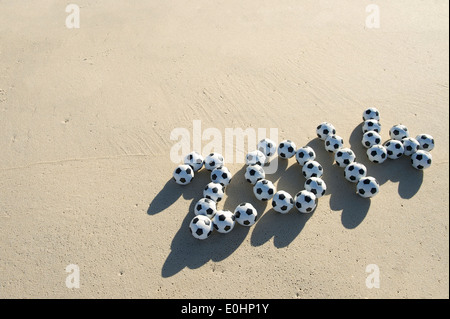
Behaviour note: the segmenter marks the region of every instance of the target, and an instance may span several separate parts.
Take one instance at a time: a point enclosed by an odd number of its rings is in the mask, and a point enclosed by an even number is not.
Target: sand
[[[66,28],[66,2],[51,0],[37,1],[0,1],[0,298],[449,298],[449,160],[448,1],[378,1],[380,26],[373,28],[365,22],[374,12],[369,1],[196,1],[75,1],[80,8],[80,28]],[[278,129],[277,140],[292,139],[298,146],[311,145],[324,169],[328,191],[313,214],[303,215],[294,210],[282,216],[254,198],[250,185],[244,179],[244,165],[232,159],[227,166],[235,176],[219,206],[232,211],[242,201],[250,201],[258,210],[261,218],[250,229],[239,225],[228,235],[214,234],[204,242],[193,239],[187,227],[194,214],[192,208],[209,179],[207,171],[198,172],[190,186],[177,186],[171,179],[175,165],[170,156],[177,141],[170,138],[173,131],[182,127],[194,137],[194,121],[201,121],[201,134],[211,127],[224,136],[226,129]],[[387,140],[390,126],[400,123],[407,125],[412,134],[429,133],[436,139],[432,166],[421,173],[411,168],[408,157],[378,165],[369,162],[361,145],[361,114],[366,107],[378,107],[382,118],[382,139]],[[315,126],[324,121],[330,122],[381,185],[380,194],[370,200],[360,199],[315,135]],[[294,194],[303,188],[304,179],[294,158],[279,163],[277,172],[267,176],[279,188]],[[378,272],[379,286],[374,285],[375,268]],[[202,149],[208,143],[200,140]]]

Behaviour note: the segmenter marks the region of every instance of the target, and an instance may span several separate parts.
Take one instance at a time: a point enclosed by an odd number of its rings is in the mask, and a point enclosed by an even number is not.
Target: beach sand
[[[79,0],[80,28],[66,28],[66,2],[47,0],[38,2],[9,0],[0,2],[0,298],[449,298],[449,128],[448,1],[377,1],[380,25],[374,27],[366,20],[376,13],[371,1],[208,1],[146,1],[134,2]],[[194,142],[194,123],[201,123],[201,133],[210,127],[224,135],[227,129],[278,129],[277,140],[292,139],[298,146],[311,145],[316,151],[318,160],[323,166],[328,190],[313,214],[279,214],[253,196],[251,185],[244,180],[244,164],[229,159],[227,166],[235,176],[218,206],[232,211],[242,201],[254,203],[261,217],[253,227],[237,226],[227,235],[215,233],[202,242],[191,237],[188,226],[194,214],[192,208],[210,177],[206,170],[198,172],[190,185],[180,187],[171,180],[175,164],[170,156],[177,141],[170,138],[173,131],[183,127]],[[421,132],[434,135],[433,166],[422,172],[412,168],[407,157],[377,165],[369,162],[361,143],[361,114],[366,107],[377,107],[381,114],[383,140],[389,139],[389,127],[399,123],[406,125],[414,137]],[[333,123],[346,146],[351,147],[381,185],[380,193],[370,200],[360,198],[315,135],[315,127],[324,120]],[[293,195],[304,187],[301,169],[292,157],[267,178]],[[371,287],[371,279],[378,274],[379,286]],[[209,140],[200,141],[203,149]]]

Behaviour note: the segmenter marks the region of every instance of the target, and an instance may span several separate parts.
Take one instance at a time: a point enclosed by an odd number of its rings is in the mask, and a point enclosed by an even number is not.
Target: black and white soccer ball
[[[196,173],[198,171],[203,167],[204,163],[204,159],[202,155],[197,152],[193,151],[184,157],[184,164],[187,165],[191,166]]]
[[[213,231],[213,224],[211,220],[206,216],[202,215],[196,215],[191,221],[189,225],[190,230],[192,235],[196,238],[202,240],[203,240],[209,237]]]
[[[381,125],[379,121],[374,119],[370,119],[363,122],[362,129],[363,133],[365,133],[370,131],[374,131],[378,133],[382,132],[381,131]]]
[[[256,164],[262,166],[266,163],[266,157],[261,151],[257,150],[256,150],[248,153],[247,152],[246,159],[246,165],[254,165]]]
[[[277,150],[278,154],[279,157],[283,159],[288,159],[292,157],[296,154],[296,146],[294,142],[290,140],[283,140],[279,145]]]
[[[431,153],[428,152],[423,150],[419,150],[411,156],[411,163],[413,167],[419,170],[422,170],[430,167],[432,163],[432,157]]]
[[[326,122],[322,122],[324,123],[319,124],[316,129],[316,133],[319,138],[319,139],[324,140],[329,136],[331,135],[335,135],[336,134],[336,130],[334,126],[330,123]]]
[[[395,140],[391,139],[384,143],[384,147],[386,148],[387,153],[387,157],[391,159],[397,159],[403,156],[403,155],[405,151],[402,141]]]
[[[236,207],[236,208],[234,212],[235,218],[238,223],[243,226],[252,226],[256,222],[258,218],[258,214],[257,211],[253,205],[249,203],[245,202],[240,204]]]
[[[217,209],[216,202],[210,199],[206,198],[201,198],[196,204],[194,208],[194,211],[195,215],[201,215],[206,216],[211,219],[216,213]]]
[[[362,116],[363,120],[364,121],[373,119],[379,121],[380,119],[380,113],[377,108],[372,107],[365,109]]]
[[[186,185],[190,183],[194,177],[194,171],[192,167],[188,165],[182,164],[178,166],[177,166],[174,171],[173,173],[173,177],[176,183],[180,185]]]
[[[304,166],[304,165],[307,161],[314,160],[315,160],[316,156],[315,152],[313,148],[309,146],[305,146],[298,149],[295,154],[297,162],[300,166]]]
[[[206,186],[203,191],[203,196],[216,202],[217,203],[221,201],[224,195],[224,188],[221,184],[217,183],[211,182],[206,185]]]
[[[272,206],[275,211],[284,214],[288,213],[292,208],[294,205],[294,201],[291,195],[285,191],[280,191],[276,192],[272,199]]]
[[[340,148],[335,154],[335,161],[338,166],[344,168],[355,161],[356,157],[355,153],[349,148]]]
[[[223,166],[224,164],[224,157],[219,153],[210,153],[209,155],[205,157],[204,162],[205,168],[210,171],[219,166]]]
[[[232,174],[229,170],[229,169],[224,166],[218,166],[212,170],[210,177],[212,182],[218,183],[225,187],[226,186],[231,182],[232,178]]]
[[[324,180],[320,178],[316,177],[311,177],[305,181],[304,187],[306,191],[312,192],[315,196],[316,194],[316,198],[319,198],[325,195],[327,187],[327,186]]]
[[[431,135],[427,134],[420,134],[416,136],[416,139],[419,143],[420,144],[419,149],[422,150],[429,152],[433,150],[435,146],[435,142],[433,137]]]
[[[302,172],[303,176],[307,179],[313,177],[321,177],[323,174],[323,169],[322,165],[318,162],[313,160],[314,161],[310,161],[306,162],[302,168]]]
[[[337,135],[329,135],[325,140],[325,149],[329,152],[335,153],[338,150],[343,147],[344,143],[344,142],[343,138]]]
[[[220,210],[218,211],[217,211],[212,220],[214,229],[220,233],[228,233],[234,228],[235,222],[235,215],[231,212],[227,210]]]
[[[244,175],[245,178],[249,183],[253,185],[258,181],[265,178],[265,172],[263,168],[259,165],[257,164],[253,164],[255,165],[251,165],[247,166],[246,171]]]
[[[361,197],[366,198],[370,198],[374,196],[379,193],[379,184],[377,180],[373,177],[364,177],[359,180],[359,181],[356,186],[357,192]]]
[[[405,138],[409,137],[409,133],[408,128],[404,125],[400,124],[396,124],[398,125],[394,125],[389,131],[389,134],[391,139],[401,140]]]
[[[254,194],[257,199],[262,201],[266,201],[272,198],[276,191],[276,189],[272,182],[266,179],[262,179],[262,180],[257,181],[254,186],[253,189]]]
[[[410,156],[419,150],[420,144],[415,138],[411,137],[406,137],[408,138],[404,138],[402,141],[404,148],[404,155],[409,156]]]
[[[387,159],[387,152],[386,148],[382,145],[375,145],[373,146],[367,150],[367,155],[369,160],[374,163],[381,164]]]
[[[351,182],[356,183],[362,178],[366,176],[367,172],[367,170],[366,166],[362,164],[357,162],[353,162],[345,168],[344,172],[344,176],[347,180]]]
[[[272,140],[268,138],[265,138],[260,141],[259,141],[257,145],[257,149],[263,153],[266,157],[268,159],[276,153],[276,143]]]
[[[367,148],[370,148],[375,145],[379,145],[382,141],[380,134],[374,131],[370,131],[365,133],[364,132],[362,139],[362,145]]]
[[[305,190],[303,190],[296,194],[296,195],[294,199],[295,206],[299,212],[304,213],[312,213],[316,207],[317,205],[317,197],[312,192]]]

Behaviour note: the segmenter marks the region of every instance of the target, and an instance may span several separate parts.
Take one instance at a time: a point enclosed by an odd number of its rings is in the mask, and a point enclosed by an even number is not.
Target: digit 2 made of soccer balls
[[[204,167],[210,174],[211,181],[203,188],[203,196],[194,206],[194,211],[195,215],[189,223],[189,229],[193,237],[202,240],[206,239],[214,232],[225,234],[231,232],[234,228],[236,223],[247,227],[251,226],[257,221],[258,213],[252,204],[246,202],[239,204],[233,212],[226,210],[220,210],[217,205],[222,199],[224,195],[226,187],[231,183],[233,175],[225,165],[224,157],[218,153],[211,153],[204,157],[199,153],[194,151],[185,156],[182,164],[176,167],[173,173],[173,178],[178,185],[186,185],[193,181],[194,175]],[[247,157],[249,163],[254,163],[251,170],[247,170],[246,175],[250,182],[254,180],[255,182],[265,175],[262,166],[258,168],[258,164],[264,165],[266,161],[266,156],[262,151],[266,152],[272,155],[275,151],[272,144],[267,140],[262,140],[257,146],[263,151],[257,150]]]

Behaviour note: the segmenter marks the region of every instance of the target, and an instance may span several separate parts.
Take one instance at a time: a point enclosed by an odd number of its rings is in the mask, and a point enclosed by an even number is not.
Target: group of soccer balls
[[[323,140],[327,151],[334,154],[334,158],[336,165],[344,169],[344,178],[350,182],[356,183],[356,191],[361,197],[370,198],[379,193],[379,184],[375,177],[367,176],[367,169],[365,165],[356,161],[356,154],[349,148],[345,148],[343,138],[336,134],[336,129],[331,123],[323,122],[316,127],[316,132],[319,139]]]
[[[314,150],[308,146],[302,147],[297,149],[295,143],[290,140],[284,140],[277,146],[272,140],[265,138],[258,143],[257,150],[250,152],[246,155],[246,162],[247,166],[245,174],[245,178],[253,187],[253,193],[258,200],[265,201],[271,200],[272,207],[277,213],[286,214],[295,206],[298,211],[302,213],[311,213],[316,208],[318,199],[324,195],[326,191],[326,184],[321,178],[323,174],[323,168],[315,159],[316,156]],[[276,189],[272,182],[265,178],[265,173],[263,167],[276,152],[279,158],[286,160],[295,156],[298,164],[302,167],[302,173],[306,180],[304,184],[304,190],[300,191],[293,197],[287,192],[283,190],[276,191]]]
[[[285,140],[280,143],[277,150],[274,142],[267,138],[260,141],[257,146],[257,150],[250,152],[246,155],[246,162],[247,166],[244,177],[253,187],[253,193],[258,200],[271,202],[273,209],[282,214],[286,214],[295,206],[300,213],[312,213],[316,207],[318,199],[326,193],[326,184],[321,178],[323,174],[323,167],[315,159],[316,155],[313,149],[308,146],[296,149],[295,143],[289,140]],[[225,189],[231,181],[233,175],[224,165],[224,159],[222,155],[217,153],[212,153],[204,158],[197,152],[192,152],[184,157],[184,164],[178,166],[173,173],[174,180],[181,185],[187,185],[193,180],[194,174],[204,167],[210,172],[211,181],[203,190],[203,197],[194,206],[195,215],[189,225],[191,233],[196,239],[206,239],[215,231],[222,233],[228,233],[232,231],[236,222],[243,226],[252,226],[257,221],[258,212],[251,203],[245,202],[238,205],[233,212],[226,210],[218,210],[217,205],[223,198]],[[293,198],[288,192],[281,190],[277,192],[273,183],[266,179],[263,167],[277,151],[280,159],[289,159],[295,155],[298,164],[302,166],[302,174],[306,179],[303,190],[299,192]]]
[[[431,150],[434,148],[435,143],[433,137],[428,134],[419,134],[416,138],[410,137],[407,127],[401,124],[395,125],[389,130],[390,139],[382,144],[380,117],[380,112],[375,108],[369,108],[363,111],[363,116],[362,132],[363,130],[362,145],[367,149],[366,153],[370,162],[381,164],[387,159],[398,159],[404,155],[411,157],[411,163],[414,168],[421,170],[428,168],[432,162]],[[356,192],[361,196],[365,198],[370,198],[379,193],[379,184],[374,177],[367,176],[367,168],[363,164],[356,162],[356,157],[354,152],[349,148],[342,147],[344,143],[342,137],[336,135],[336,129],[331,123],[324,122],[317,126],[316,132],[318,137],[325,142],[325,149],[329,152],[334,153],[335,161],[338,166],[344,168],[344,176],[347,180],[356,184]]]
[[[204,158],[198,152],[192,152],[184,157],[184,164],[178,166],[174,171],[173,175],[175,182],[181,185],[186,185],[190,183],[194,177],[194,173],[204,168],[212,173],[210,173],[211,182],[207,184],[203,190],[203,197],[195,204],[194,209],[195,217],[190,221],[189,228],[192,235],[198,239],[205,239],[209,237],[214,230],[220,233],[228,233],[232,231],[236,222],[244,226],[251,226],[256,222],[258,214],[255,208],[249,203],[240,203],[233,212],[226,210],[218,210],[217,205],[222,199],[224,195],[225,189],[231,181],[233,176],[229,169],[224,166],[224,159],[222,155],[218,153],[212,153]]]
[[[236,223],[236,222],[243,226],[251,226],[256,222],[258,213],[251,203],[242,203],[237,206],[233,212],[226,210],[221,210],[217,209],[217,202],[209,198],[205,197],[197,202],[194,209],[195,217],[190,221],[189,228],[192,235],[196,238],[202,240],[208,238],[214,230],[220,233],[228,233],[232,231]]]
[[[265,201],[271,200],[272,207],[277,213],[286,214],[295,206],[300,213],[312,213],[317,206],[318,199],[326,193],[327,186],[323,179],[323,168],[316,160],[316,153],[309,145],[297,149],[295,143],[290,140],[283,140],[278,146],[271,140],[266,138],[257,143],[257,149],[246,154],[245,178],[253,187],[253,193],[258,200]],[[229,233],[234,227],[236,222],[244,226],[252,226],[257,220],[258,214],[255,208],[251,203],[245,202],[237,206],[234,212],[218,209],[217,205],[222,199],[226,188],[230,183],[233,176],[229,169],[224,166],[224,157],[218,153],[212,153],[205,157],[196,152],[192,152],[185,156],[183,164],[178,166],[173,173],[174,180],[181,185],[187,185],[193,180],[194,174],[204,167],[210,172],[211,182],[207,184],[203,190],[203,197],[196,204],[194,208],[195,217],[191,220],[189,227],[192,235],[198,239],[207,239],[214,230],[220,233]],[[406,126],[399,124],[392,127],[389,132],[390,139],[382,145],[380,115],[376,108],[368,108],[363,113],[363,132],[362,145],[367,148],[367,156],[371,162],[381,164],[387,159],[397,159],[404,155],[411,157],[412,166],[419,170],[427,169],[432,163],[431,151],[434,147],[434,138],[428,134],[421,134],[414,138],[410,137]],[[333,154],[336,165],[344,169],[344,176],[346,180],[356,184],[356,193],[365,198],[370,198],[379,193],[379,184],[375,178],[367,175],[367,167],[361,163],[356,162],[355,153],[349,148],[344,147],[343,137],[336,135],[336,128],[330,123],[324,122],[316,127],[317,136],[324,141],[325,150]],[[277,191],[272,182],[266,179],[264,167],[276,152],[280,159],[286,160],[295,156],[297,162],[302,168],[302,173],[305,178],[304,188],[293,197],[287,192],[283,190]]]
[[[432,158],[431,151],[435,145],[434,138],[428,134],[419,134],[415,138],[411,137],[408,129],[405,125],[399,124],[392,126],[389,131],[390,139],[382,145],[381,143],[382,139],[380,134],[381,128],[379,111],[375,108],[368,108],[363,113],[363,124],[362,128],[363,132],[362,145],[367,148],[367,155],[370,161],[381,164],[387,159],[398,159],[404,155],[411,157],[411,163],[413,167],[419,170],[425,169],[431,166]]]

